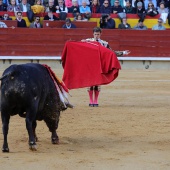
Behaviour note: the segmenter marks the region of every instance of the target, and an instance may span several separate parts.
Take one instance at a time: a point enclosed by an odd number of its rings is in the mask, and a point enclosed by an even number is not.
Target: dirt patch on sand
[[[60,138],[60,145],[52,145],[50,141],[50,134],[44,122],[38,122],[37,133],[39,139],[37,152],[31,152],[28,148],[28,137],[25,125],[25,120],[17,116],[11,117],[9,134],[8,138],[10,153],[0,153],[0,170],[35,170],[57,169],[64,170],[83,170],[87,169],[104,170],[166,170],[170,170],[170,89],[170,74],[166,71],[134,70],[121,70],[119,76],[114,83],[102,87],[99,99],[99,108],[88,107],[89,100],[86,89],[71,90],[70,102],[75,105],[75,109],[69,109],[61,113],[61,116],[58,130],[58,134]],[[54,70],[59,77],[62,77],[62,69]],[[0,132],[0,145],[2,145],[3,139],[2,132]]]

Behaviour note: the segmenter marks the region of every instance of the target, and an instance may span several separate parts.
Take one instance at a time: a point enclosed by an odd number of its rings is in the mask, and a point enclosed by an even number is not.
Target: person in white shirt
[[[5,23],[0,21],[0,28],[8,28],[6,24]]]
[[[111,50],[112,52],[113,50],[110,47],[108,43],[108,42],[105,41],[101,39],[102,31],[102,29],[98,27],[95,27],[93,30],[93,38],[89,38],[81,40],[83,42],[98,42],[103,46]],[[101,90],[100,86],[96,85],[97,86],[92,86],[88,88],[89,100],[89,107],[97,107],[99,106],[98,101],[99,94],[100,92],[100,88]],[[128,50],[124,50],[126,51],[114,51],[116,54],[118,56],[127,55],[131,52]]]
[[[82,6],[82,1],[85,1],[83,0],[77,0],[79,6]],[[90,1],[88,0],[86,0],[86,5],[90,6],[88,5],[90,5]]]
[[[60,12],[68,13],[68,9],[65,5],[63,0],[58,0],[58,6],[56,6],[56,13],[62,13]]]
[[[22,12],[27,12],[31,10],[31,6],[28,2],[27,4],[27,0],[22,0],[22,1],[19,5],[20,8]]]
[[[152,30],[166,30],[166,28],[162,25],[163,23],[163,19],[161,18],[158,19],[158,24],[154,25],[152,28]]]

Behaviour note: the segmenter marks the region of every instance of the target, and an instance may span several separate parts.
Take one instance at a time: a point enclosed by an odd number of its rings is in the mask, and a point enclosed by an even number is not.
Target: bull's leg
[[[28,111],[27,110],[26,117],[26,127],[28,132],[29,138],[29,146],[30,150],[35,151],[37,150],[35,139],[33,131],[33,122],[35,122],[36,113],[36,109],[32,109]]]
[[[58,127],[59,119],[55,120],[52,120],[47,118],[43,120],[46,122],[46,123],[48,127],[50,132],[52,133],[51,138],[52,145],[53,144],[59,144],[59,138],[56,131]]]
[[[1,114],[2,123],[2,127],[4,138],[4,140],[2,150],[4,152],[9,152],[8,144],[7,139],[8,132],[9,126],[10,115],[6,114],[3,114],[6,112],[2,111]]]
[[[36,134],[36,128],[37,124],[36,119],[34,122],[33,120],[32,127],[35,140],[36,143],[38,140],[38,138]]]

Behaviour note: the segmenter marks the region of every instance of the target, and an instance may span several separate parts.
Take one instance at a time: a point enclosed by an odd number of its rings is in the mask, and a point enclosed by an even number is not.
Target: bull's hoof
[[[2,152],[5,152],[3,153],[8,152],[9,152],[9,148],[2,148]]]
[[[29,149],[32,151],[37,151],[37,146],[35,142],[30,142],[29,145]]]
[[[51,144],[59,144],[59,139],[57,138],[52,138],[51,142],[53,143]]]

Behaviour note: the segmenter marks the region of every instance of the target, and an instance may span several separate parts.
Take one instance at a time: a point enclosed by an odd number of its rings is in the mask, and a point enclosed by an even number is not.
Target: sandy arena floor
[[[25,125],[25,120],[17,116],[11,117],[9,135],[8,139],[9,143],[10,153],[4,153],[0,152],[0,170],[88,170],[170,170],[170,80],[170,76],[169,71],[149,70],[121,70],[119,76],[114,83],[102,87],[102,89],[99,100],[100,107],[96,108],[88,107],[89,100],[86,89],[71,90],[70,102],[75,105],[75,109],[69,109],[61,113],[60,124],[59,122],[58,134],[60,138],[60,145],[52,145],[50,141],[50,134],[44,122],[38,122],[37,132],[39,139],[37,152],[31,152],[28,148],[28,137]],[[54,70],[59,77],[62,78],[62,70]],[[2,146],[3,138],[1,130],[0,133],[0,146]],[[0,130],[2,125],[0,123]]]

